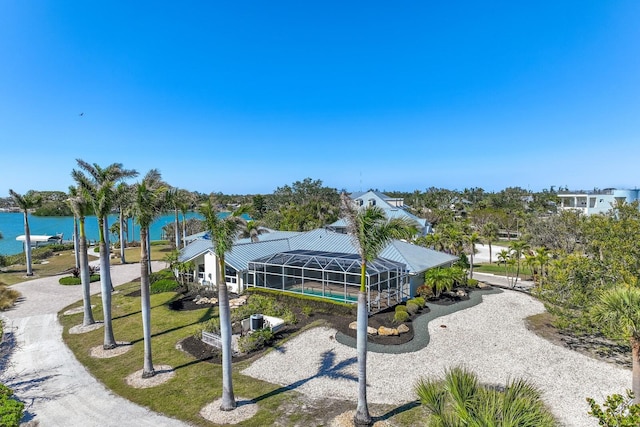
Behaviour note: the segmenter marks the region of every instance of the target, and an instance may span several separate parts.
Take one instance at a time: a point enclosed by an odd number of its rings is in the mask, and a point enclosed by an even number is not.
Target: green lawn
[[[474,272],[488,273],[505,276],[506,274],[504,265],[495,263],[492,264],[484,263],[482,264],[474,264]],[[521,264],[520,269],[520,279],[530,279],[532,274],[530,268],[523,264]],[[515,275],[516,269],[515,265],[510,271],[511,276]]]
[[[212,309],[178,312],[170,310],[167,304],[176,294],[164,293],[151,296],[152,314],[152,344],[154,365],[170,365],[176,370],[176,376],[165,384],[146,389],[136,389],[126,385],[125,378],[130,374],[143,368],[142,323],[140,313],[140,298],[125,296],[139,287],[139,283],[129,283],[116,288],[119,292],[113,295],[113,324],[116,341],[131,341],[134,347],[126,354],[109,359],[96,359],[89,356],[89,349],[103,344],[103,329],[79,335],[68,334],[69,328],[82,322],[82,314],[59,316],[64,329],[63,338],[80,362],[98,379],[114,392],[134,402],[166,415],[184,420],[195,425],[209,426],[214,425],[199,416],[199,411],[209,403],[221,396],[221,366],[205,362],[199,362],[175,347],[178,342],[196,332],[199,322],[205,321],[215,314]],[[314,410],[309,408],[302,410],[303,404],[297,392],[283,389],[279,386],[244,376],[238,373],[251,362],[246,361],[234,364],[234,391],[236,396],[258,400],[259,410],[256,416],[238,425],[243,426],[290,425],[326,425],[326,420],[344,411],[345,404],[327,403]],[[372,414],[387,414],[386,421],[393,426],[404,426],[421,424],[426,416],[424,408],[410,405],[398,408],[390,405],[370,405]],[[93,296],[92,303],[96,304],[94,315],[97,321],[101,319],[101,299]],[[355,400],[347,403],[348,409],[355,409]],[[61,313],[70,308],[80,306],[80,301],[64,309]],[[281,366],[273,369],[287,369]],[[292,407],[301,409],[291,411]]]

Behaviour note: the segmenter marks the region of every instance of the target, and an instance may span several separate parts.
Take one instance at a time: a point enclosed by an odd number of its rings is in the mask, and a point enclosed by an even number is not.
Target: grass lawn
[[[221,369],[219,365],[197,360],[175,347],[178,342],[196,332],[199,323],[217,315],[213,309],[207,308],[190,311],[172,311],[167,304],[178,295],[172,292],[151,295],[152,345],[154,365],[171,365],[175,370],[175,377],[162,385],[145,389],[136,389],[127,385],[124,380],[130,374],[143,368],[142,322],[140,312],[140,298],[126,295],[139,289],[139,283],[135,282],[117,287],[118,292],[113,295],[113,326],[116,340],[133,342],[133,347],[129,352],[111,359],[96,359],[89,356],[90,348],[103,345],[103,329],[79,335],[68,334],[69,328],[82,322],[82,313],[59,317],[64,329],[63,338],[80,362],[98,379],[114,392],[132,401],[158,412],[198,425],[206,426],[215,425],[199,416],[199,410],[221,396]],[[257,400],[260,409],[254,417],[238,425],[243,426],[292,425],[328,425],[331,419],[347,410],[354,410],[356,405],[355,396],[353,402],[335,401],[310,402],[308,398],[292,390],[244,376],[238,373],[252,361],[248,360],[234,364],[234,392],[236,396]],[[371,413],[382,415],[390,426],[406,426],[423,424],[427,412],[420,406],[409,404],[399,407],[388,405],[370,405]],[[101,300],[97,296],[92,298],[96,320],[101,319]],[[70,308],[80,306],[80,301],[64,309],[61,313]],[[273,369],[288,369],[283,366],[274,366]]]
[[[504,276],[506,275],[504,265],[495,263],[490,264],[486,263],[481,264],[474,264],[474,272],[487,273]],[[520,270],[520,278],[526,280],[530,279],[532,274],[531,269],[527,266],[521,263]],[[516,270],[515,265],[510,271],[510,275],[514,277]]]

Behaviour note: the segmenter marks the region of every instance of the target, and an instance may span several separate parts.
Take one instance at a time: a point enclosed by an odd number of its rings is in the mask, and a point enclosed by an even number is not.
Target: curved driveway
[[[20,292],[23,297],[13,309],[3,313],[7,343],[2,347],[8,347],[13,343],[13,349],[8,359],[3,358],[1,380],[15,391],[16,396],[25,402],[25,421],[36,420],[43,426],[119,426],[186,426],[182,422],[162,416],[112,393],[94,378],[77,360],[62,340],[62,328],[56,317],[57,312],[66,306],[82,298],[80,286],[62,286],[58,284],[59,275],[16,284],[12,288]],[[140,264],[112,265],[111,273],[114,286],[128,282],[140,276]],[[100,286],[97,282],[92,284],[92,293],[100,292]],[[154,263],[154,270],[164,268],[164,263]]]

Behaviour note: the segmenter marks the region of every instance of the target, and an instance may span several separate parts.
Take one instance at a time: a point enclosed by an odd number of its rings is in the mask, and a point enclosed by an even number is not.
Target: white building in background
[[[619,189],[609,188],[609,189],[589,191],[567,192],[563,192],[558,194],[560,201],[558,208],[569,210],[576,210],[586,215],[602,213],[606,213],[617,203],[623,202],[630,203],[640,199],[640,189]]]

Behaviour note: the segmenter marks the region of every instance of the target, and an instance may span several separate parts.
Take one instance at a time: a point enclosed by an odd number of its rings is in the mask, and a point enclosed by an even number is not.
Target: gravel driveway
[[[506,291],[500,294],[486,295],[479,305],[434,320],[427,325],[431,339],[427,347],[416,352],[400,354],[368,353],[368,398],[370,403],[403,404],[414,400],[413,385],[420,376],[441,377],[446,368],[462,364],[476,372],[483,383],[505,384],[508,378],[522,377],[531,381],[543,391],[543,398],[563,424],[569,426],[597,426],[596,420],[588,416],[587,396],[603,401],[606,395],[623,392],[631,386],[631,372],[555,345],[527,330],[523,318],[545,311],[543,305],[528,295],[518,292]],[[310,397],[357,400],[357,366],[355,349],[336,342],[334,338],[336,331],[328,328],[315,328],[288,342],[278,351],[273,351],[255,362],[242,372],[256,378],[294,388]]]
[[[87,372],[62,341],[62,328],[57,320],[56,313],[69,304],[82,299],[81,286],[63,286],[58,284],[59,276],[37,279],[11,286],[24,297],[12,310],[3,313],[7,338],[15,346],[8,360],[3,361],[1,380],[15,390],[16,396],[25,402],[26,420],[36,420],[42,427],[57,426],[185,426],[186,424],[160,415],[113,394]],[[114,286],[128,282],[140,276],[140,264],[112,265],[111,273]],[[98,293],[101,285],[97,282],[92,285],[92,293]],[[154,263],[154,270],[164,269],[164,263]]]

